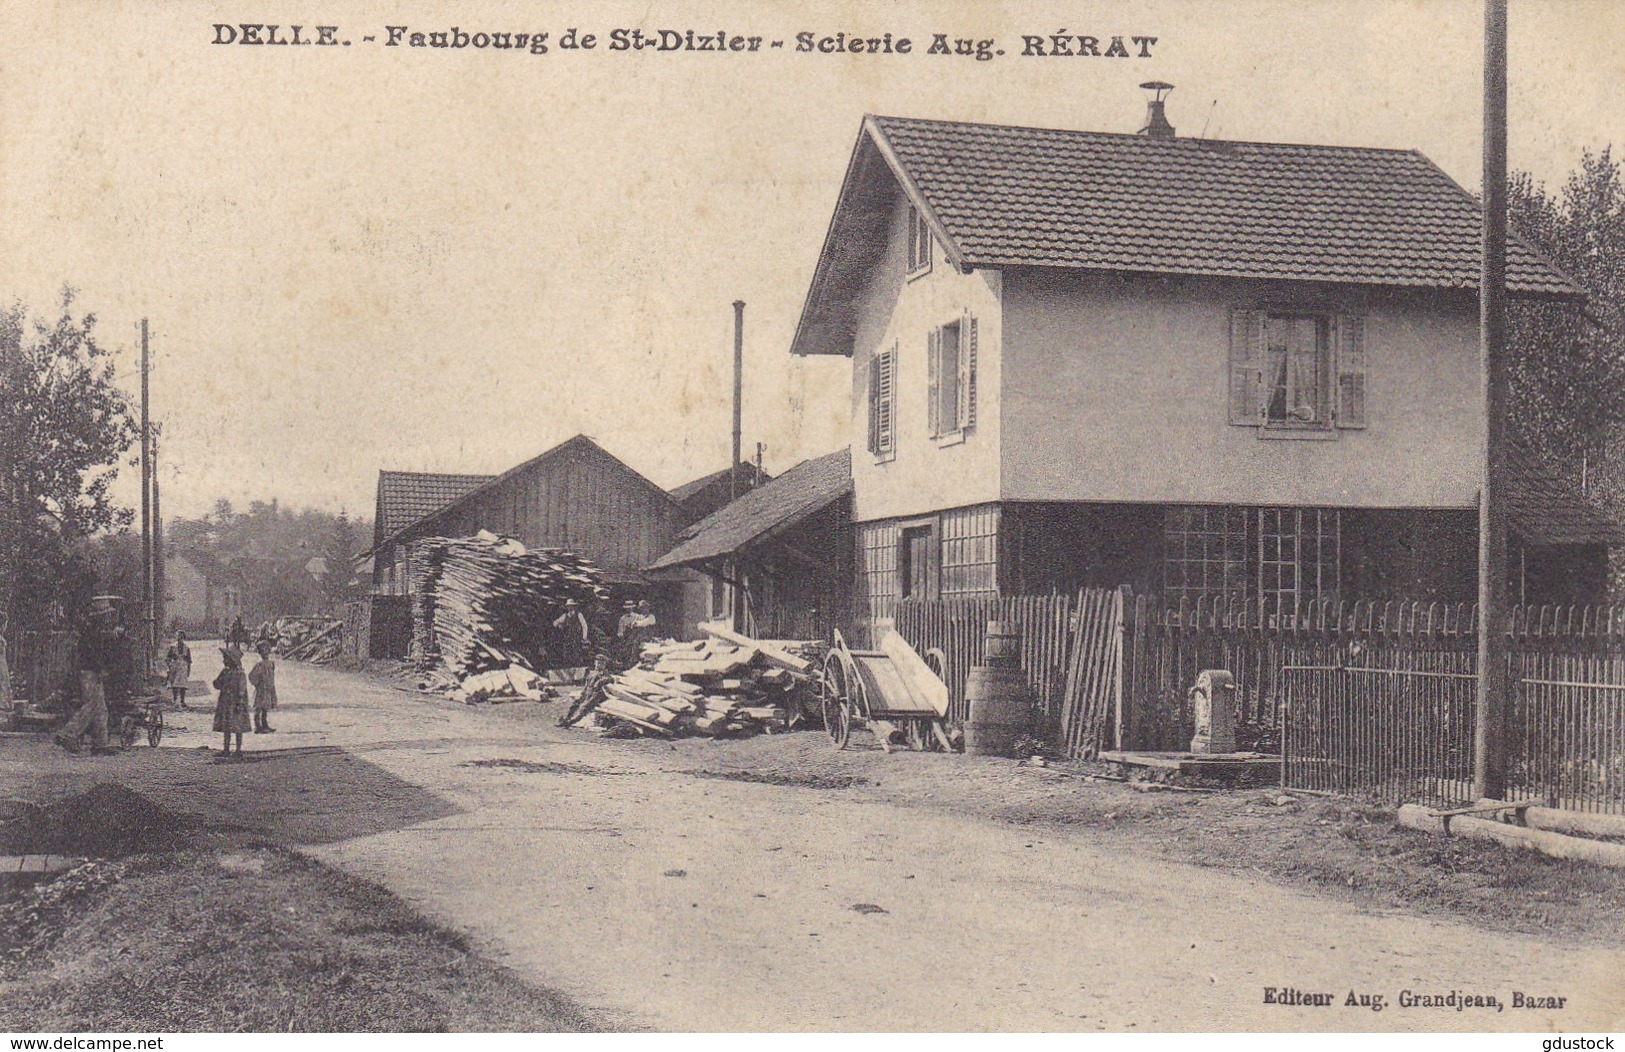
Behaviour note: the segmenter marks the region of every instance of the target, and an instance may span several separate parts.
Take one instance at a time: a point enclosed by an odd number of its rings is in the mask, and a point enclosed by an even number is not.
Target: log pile
[[[461,683],[480,673],[506,670],[513,666],[531,671],[534,649],[567,599],[575,599],[585,605],[608,596],[595,565],[573,553],[554,549],[527,550],[521,542],[482,531],[467,538],[428,538],[414,543],[410,550],[413,586],[413,656],[420,669],[441,669]]]
[[[319,664],[329,663],[340,656],[343,639],[343,621],[338,619],[322,617],[284,617],[262,624],[257,633],[256,639],[271,639],[276,653],[284,657]]]
[[[605,696],[595,709],[598,724],[606,729],[633,728],[637,733],[665,738],[696,735],[718,737],[780,732],[800,723],[804,708],[815,706],[821,644],[795,641],[757,641],[727,633],[728,639],[718,635],[696,642],[657,641],[644,645],[639,665],[612,678],[604,688]],[[700,626],[709,633],[715,626]]]

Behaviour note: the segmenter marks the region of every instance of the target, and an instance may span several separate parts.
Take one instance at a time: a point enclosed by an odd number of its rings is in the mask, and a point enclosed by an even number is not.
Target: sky
[[[840,358],[792,359],[787,351],[861,119],[865,112],[1132,133],[1144,122],[1146,80],[1174,83],[1167,114],[1182,136],[1419,149],[1465,187],[1479,187],[1482,9],[1477,0],[796,3],[414,2],[233,3],[7,0],[0,20],[0,296],[47,314],[64,282],[75,286],[134,392],[141,317],[151,319],[153,413],[164,431],[161,478],[165,514],[200,515],[221,498],[371,514],[379,469],[498,473],[581,431],[666,488],[725,466],[730,455],[733,300],[745,309],[745,452],[764,442],[771,473],[848,441],[849,363]],[[1509,164],[1558,185],[1581,157],[1625,135],[1625,5],[1601,0],[1511,0]],[[758,52],[611,51],[614,29],[682,29],[764,38]],[[547,53],[386,45],[390,24],[418,31],[548,32]],[[1022,57],[1023,35],[1155,36],[1149,58]],[[219,45],[217,25],[338,25],[335,47]],[[912,38],[910,55],[798,53],[796,33]],[[992,60],[927,54],[934,34],[995,43]],[[570,26],[599,38],[592,50],[557,46]],[[138,504],[137,472],[126,468],[115,492]]]

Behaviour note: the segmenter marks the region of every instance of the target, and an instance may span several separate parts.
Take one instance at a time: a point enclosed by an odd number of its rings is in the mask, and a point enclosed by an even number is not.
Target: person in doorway
[[[637,619],[635,602],[627,599],[623,604],[622,613],[618,622],[616,635],[618,640],[624,641],[632,630]]]
[[[174,702],[180,709],[188,709],[186,698],[192,667],[191,653],[182,633],[177,629],[172,645],[166,650],[165,663],[168,684]]]
[[[242,756],[243,734],[251,729],[246,676],[241,666],[242,652],[233,646],[220,648],[224,666],[213,682],[217,695],[212,729],[223,734],[222,757],[231,755],[232,738],[235,734],[236,756]]]
[[[273,654],[273,644],[268,640],[261,640],[256,647],[259,659],[249,674],[248,678],[253,687],[253,712],[255,733],[275,733],[268,721],[269,711],[275,708],[278,700],[275,679],[276,666]]]
[[[556,648],[553,658],[555,667],[577,668],[586,666],[590,649],[590,628],[577,600],[573,598],[566,601],[563,613],[552,622]]]
[[[240,615],[233,620],[226,642],[230,646],[240,647],[248,645],[248,632]]]
[[[76,654],[76,663],[79,671],[80,707],[56,735],[57,743],[72,752],[79,751],[81,738],[88,730],[97,753],[108,752],[108,732],[107,681],[122,653],[121,628],[115,624],[115,612],[110,602],[99,600],[94,602],[81,635]]]
[[[658,635],[658,622],[647,599],[637,601],[632,629],[640,649],[642,644],[654,640]]]

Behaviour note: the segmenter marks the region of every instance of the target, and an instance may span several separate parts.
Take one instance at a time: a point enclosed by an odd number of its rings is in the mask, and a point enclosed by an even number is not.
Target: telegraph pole
[[[738,474],[742,463],[742,396],[743,390],[742,373],[743,369],[742,336],[744,301],[737,300],[733,302],[734,314],[734,372],[732,442],[732,465],[730,487],[730,499],[737,499],[739,492]]]
[[[1507,191],[1507,0],[1485,0],[1482,259],[1480,283],[1481,378],[1485,422],[1479,507],[1478,664],[1475,732],[1474,797],[1500,799],[1506,788],[1505,726],[1507,711],[1506,526],[1505,515],[1507,370],[1505,295]]]
[[[158,439],[154,434],[150,443],[153,460],[151,477],[152,527],[152,560],[154,648],[162,645],[166,600],[166,584],[164,546],[164,531],[160,500]]]
[[[153,642],[153,547],[152,524],[152,474],[149,387],[150,358],[148,320],[144,317],[141,322],[141,439],[142,495],[142,610],[145,623],[143,659],[141,669],[144,676],[150,664]]]

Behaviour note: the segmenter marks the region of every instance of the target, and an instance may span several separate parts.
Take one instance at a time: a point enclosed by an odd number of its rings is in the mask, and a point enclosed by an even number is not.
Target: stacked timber
[[[341,653],[343,640],[343,622],[339,619],[323,617],[283,617],[261,624],[255,640],[270,640],[276,653],[287,658],[319,664],[325,664],[337,659]]]
[[[482,531],[467,538],[428,538],[412,544],[410,552],[413,586],[413,653],[420,668],[440,668],[460,682],[480,673],[505,670],[512,666],[531,669],[531,654],[564,603],[572,598],[585,605],[608,596],[597,567],[574,553],[553,549],[528,550],[521,542]]]
[[[696,735],[719,737],[783,731],[799,723],[804,708],[816,702],[821,644],[797,641],[756,641],[704,624],[708,638],[695,642],[658,641],[644,645],[639,665],[612,678],[604,688],[605,697],[595,710],[600,727],[628,726],[643,734],[665,737]]]

